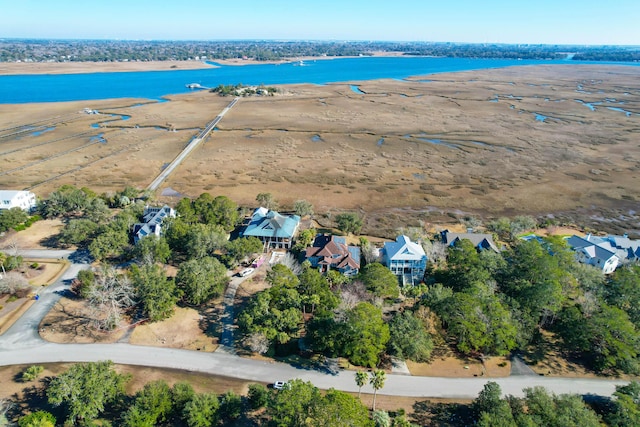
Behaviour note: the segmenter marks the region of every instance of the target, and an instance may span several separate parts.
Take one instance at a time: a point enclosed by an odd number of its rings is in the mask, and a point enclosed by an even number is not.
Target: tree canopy
[[[127,427],[156,426],[166,421],[170,416],[172,409],[172,393],[168,384],[163,379],[145,384],[142,390],[136,393],[132,404],[123,415],[123,426]]]
[[[357,213],[349,212],[347,213],[343,213],[336,215],[335,220],[337,224],[338,229],[345,233],[358,234],[363,226],[363,220]]]
[[[599,417],[583,400],[579,395],[559,395],[551,394],[542,387],[528,388],[524,390],[526,396],[522,399],[509,396],[501,399],[501,388],[494,382],[488,382],[471,406],[476,425],[486,427],[516,427],[520,426],[543,427],[596,427],[601,426]]]
[[[388,324],[382,319],[382,311],[378,308],[369,303],[358,303],[352,310],[347,311],[343,329],[344,337],[344,355],[354,364],[361,366],[373,367],[377,366],[380,356],[384,350],[390,337],[389,328]]]
[[[168,278],[164,270],[159,265],[144,265],[140,267],[133,265],[130,271],[132,282],[145,313],[151,321],[159,321],[168,318],[173,314],[178,295],[174,280]]]
[[[255,254],[262,253],[263,249],[263,243],[257,237],[251,236],[249,237],[238,238],[227,242],[224,247],[225,253],[222,258],[225,263],[229,266],[234,266],[243,260]]]
[[[368,264],[362,268],[359,275],[359,279],[363,282],[369,292],[370,291],[375,296],[383,298],[397,298],[400,293],[399,283],[397,278],[390,270],[380,263],[375,262]]]
[[[182,263],[176,277],[176,283],[179,289],[183,290],[183,298],[189,303],[195,305],[199,305],[204,303],[215,297],[222,295],[225,287],[229,280],[226,274],[226,269],[217,259],[208,257],[197,259],[193,259]]]
[[[10,209],[4,209],[0,210],[0,233],[6,231],[19,225],[23,223],[28,219],[29,215],[22,209],[18,207],[15,207]]]
[[[346,393],[332,389],[328,390],[324,396],[320,393],[319,389],[310,383],[297,379],[288,382],[286,387],[273,394],[267,406],[267,411],[271,418],[273,425],[284,427],[305,427],[310,426],[314,427],[337,426],[373,427],[373,423],[369,416],[367,408],[356,398]]]
[[[390,335],[390,339],[388,345],[391,353],[403,359],[409,359],[418,362],[425,362],[430,358],[433,347],[433,343],[430,335],[421,320],[417,318],[409,311],[405,311],[394,316],[389,323]]]
[[[107,404],[114,401],[124,393],[124,387],[129,378],[114,371],[112,361],[75,364],[62,374],[54,378],[47,389],[47,395],[49,403],[55,406],[64,405],[67,413],[67,420],[73,423],[77,420],[88,421],[94,419],[105,410]]]

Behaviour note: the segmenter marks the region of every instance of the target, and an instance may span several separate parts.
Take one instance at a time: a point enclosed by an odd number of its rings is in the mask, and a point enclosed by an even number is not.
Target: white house
[[[26,211],[30,211],[34,209],[36,205],[36,197],[34,193],[28,191],[16,190],[0,190],[0,209],[9,209],[18,207]]]
[[[413,242],[406,235],[399,235],[395,242],[388,242],[384,244],[382,261],[399,279],[403,285],[408,284],[415,285],[419,283],[423,280],[427,263],[427,257],[421,245]]]
[[[166,205],[159,207],[145,207],[143,218],[144,222],[135,224],[133,229],[134,237],[134,243],[136,243],[142,238],[152,234],[160,237],[162,233],[162,223],[166,217],[175,218],[176,214],[175,210]]]
[[[567,243],[574,251],[579,262],[591,265],[599,269],[605,274],[609,274],[614,272],[620,262],[620,258],[616,254],[616,250],[607,240],[594,236],[588,235],[583,238],[575,235],[567,238]]]

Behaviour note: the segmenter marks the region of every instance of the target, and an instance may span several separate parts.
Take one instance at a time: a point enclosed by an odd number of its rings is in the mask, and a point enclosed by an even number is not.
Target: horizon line
[[[295,42],[314,43],[368,43],[372,44],[381,43],[429,44],[470,45],[492,45],[515,46],[537,46],[560,47],[614,47],[635,48],[640,49],[640,45],[624,44],[554,43],[503,42],[492,42],[486,41],[482,42],[438,41],[394,40],[339,39],[269,39],[265,38],[229,39],[188,39],[120,38],[63,38],[53,37],[49,38],[43,37],[0,37],[0,42],[14,40],[27,41],[31,40],[36,41],[101,41],[105,42],[109,41],[120,42],[173,42],[175,43],[186,42],[260,42],[291,43]]]

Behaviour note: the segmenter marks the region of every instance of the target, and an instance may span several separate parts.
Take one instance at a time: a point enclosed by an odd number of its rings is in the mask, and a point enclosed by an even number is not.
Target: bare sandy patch
[[[450,356],[445,357],[435,357],[428,363],[418,363],[407,360],[407,365],[412,375],[419,376],[442,377],[484,377],[491,378],[506,377],[510,375],[510,369],[511,365],[509,359],[502,357],[490,357],[486,358],[484,364],[475,359],[463,359]]]
[[[201,326],[205,320],[198,310],[191,308],[185,308],[177,307],[171,318],[159,322],[147,323],[136,326],[129,339],[129,343],[139,345],[155,346],[211,352],[215,351],[217,347],[217,339],[207,336],[202,330]]]
[[[49,219],[47,220],[39,220],[26,229],[18,232],[12,230],[6,233],[4,237],[0,241],[0,246],[6,250],[9,246],[13,246],[17,249],[48,249],[43,244],[50,237],[58,234],[64,226],[62,219]]]
[[[40,335],[44,340],[57,343],[113,343],[119,340],[123,336],[127,329],[127,323],[123,324],[120,328],[107,332],[97,330],[92,324],[92,319],[85,300],[71,299],[63,297],[51,310],[40,323],[39,331]]]
[[[575,235],[583,237],[585,235],[584,231],[576,228],[570,227],[557,227],[553,226],[551,227],[543,228],[535,230],[535,233],[541,236],[570,236]]]

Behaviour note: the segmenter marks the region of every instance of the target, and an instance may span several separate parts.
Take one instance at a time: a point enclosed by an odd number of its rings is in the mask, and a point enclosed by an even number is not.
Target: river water
[[[553,61],[416,57],[361,57],[298,61],[281,64],[262,64],[238,66],[223,66],[213,63],[211,68],[195,70],[70,74],[40,75],[0,75],[0,103],[4,104],[122,98],[159,99],[167,95],[188,92],[187,84],[196,83],[206,87],[214,87],[220,84],[271,85],[300,83],[323,84],[338,82],[354,82],[386,78],[395,79],[404,79],[411,76],[424,76],[428,74],[540,64],[606,64],[601,62],[581,62],[562,60]],[[605,63],[617,65],[638,66],[640,63]]]

